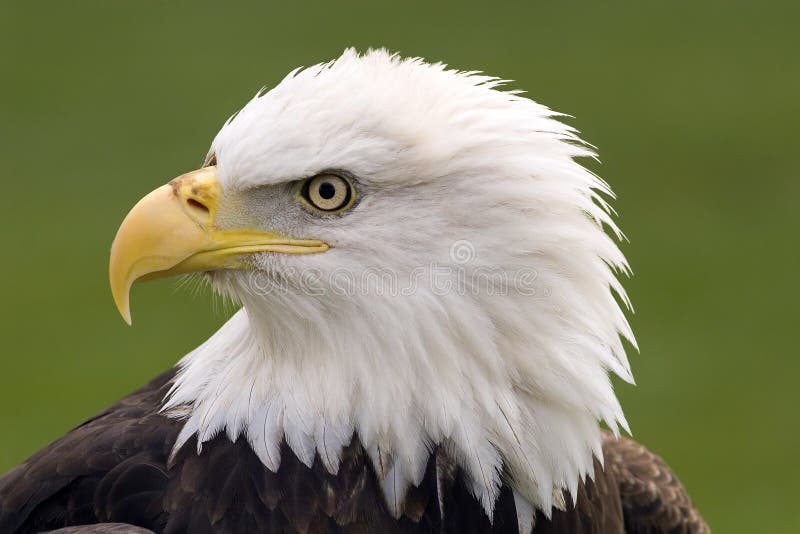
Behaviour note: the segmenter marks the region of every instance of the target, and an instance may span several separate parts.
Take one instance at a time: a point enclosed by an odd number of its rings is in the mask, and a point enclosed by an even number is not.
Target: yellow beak
[[[292,239],[273,232],[253,229],[218,229],[215,220],[222,191],[216,177],[216,166],[210,166],[181,176],[153,191],[140,200],[128,214],[119,229],[111,247],[109,274],[112,294],[119,312],[127,323],[131,324],[129,293],[134,282],[167,277],[178,274],[226,269],[250,269],[250,265],[242,259],[243,255],[264,251],[294,254],[318,253],[328,250],[328,245],[318,240]]]

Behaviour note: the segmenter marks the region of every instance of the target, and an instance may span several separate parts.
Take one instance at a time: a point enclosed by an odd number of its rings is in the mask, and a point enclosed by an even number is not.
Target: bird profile
[[[211,144],[204,165],[153,191],[132,207],[112,244],[109,272],[113,297],[125,321],[132,323],[129,295],[135,282],[197,272],[218,292],[241,304],[237,312],[210,338],[153,381],[81,425],[0,478],[0,532],[31,532],[90,524],[164,532],[514,532],[709,532],[681,485],[659,457],[619,433],[629,429],[609,376],[634,382],[624,345],[637,346],[625,313],[630,304],[619,279],[630,271],[617,243],[622,236],[612,216],[610,186],[577,162],[596,154],[557,113],[504,86],[504,80],[374,50],[361,54],[349,48],[337,60],[293,71],[272,89],[260,92],[223,125]]]

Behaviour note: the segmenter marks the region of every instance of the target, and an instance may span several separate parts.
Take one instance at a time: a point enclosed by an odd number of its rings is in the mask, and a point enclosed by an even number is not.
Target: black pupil
[[[336,190],[335,186],[329,182],[324,182],[319,185],[318,192],[321,198],[328,200],[334,197]]]

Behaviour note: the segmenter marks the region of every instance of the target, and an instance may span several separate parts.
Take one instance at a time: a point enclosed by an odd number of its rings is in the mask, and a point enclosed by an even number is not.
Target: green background
[[[599,148],[603,163],[588,165],[609,181],[618,194],[619,222],[631,241],[623,246],[636,274],[627,284],[637,312],[632,320],[642,351],[631,358],[639,387],[620,384],[618,390],[636,438],[663,455],[675,469],[716,532],[800,532],[798,378],[798,214],[797,145],[800,140],[799,3],[793,2],[680,1],[663,2],[389,3],[238,3],[174,1],[0,2],[0,153],[2,216],[0,399],[0,471],[6,470],[77,423],[165,369],[215,331],[228,314],[205,292],[194,294],[169,281],[138,286],[132,295],[136,328],[127,328],[114,309],[106,282],[107,250],[119,223],[135,201],[158,184],[199,165],[218,126],[264,84],[274,84],[292,68],[334,58],[347,46],[378,46],[508,78],[534,98],[576,118],[568,120]]]

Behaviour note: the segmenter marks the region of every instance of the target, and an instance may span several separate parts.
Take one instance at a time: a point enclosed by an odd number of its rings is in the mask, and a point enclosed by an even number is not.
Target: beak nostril
[[[210,212],[209,208],[204,204],[197,200],[193,198],[189,198],[187,201],[187,205],[192,208],[201,211],[205,214],[209,214]]]

